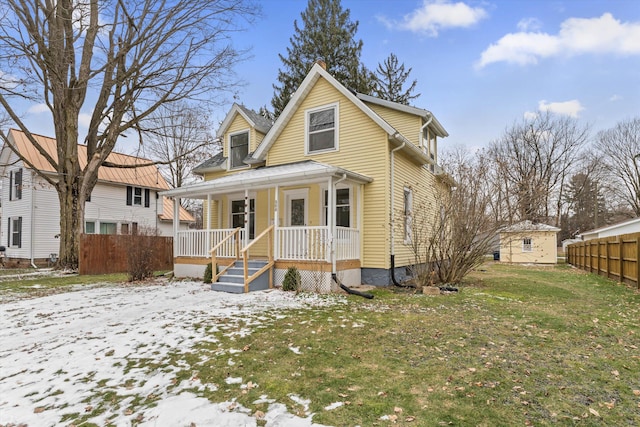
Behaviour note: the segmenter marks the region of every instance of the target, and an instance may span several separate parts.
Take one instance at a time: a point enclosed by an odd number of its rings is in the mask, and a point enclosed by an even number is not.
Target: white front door
[[[293,190],[285,192],[286,205],[285,226],[291,227],[300,226],[306,226],[308,223],[308,190]]]
[[[285,192],[285,204],[286,208],[285,217],[285,227],[292,227],[287,231],[285,241],[283,242],[283,253],[286,259],[305,259],[308,254],[308,236],[307,231],[304,227],[308,224],[308,190],[304,189],[302,190],[290,190]]]

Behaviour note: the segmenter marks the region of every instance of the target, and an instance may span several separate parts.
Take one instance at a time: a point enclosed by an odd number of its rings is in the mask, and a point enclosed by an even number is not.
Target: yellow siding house
[[[557,234],[561,229],[546,224],[536,223],[529,221],[524,221],[507,227],[500,232],[500,262],[517,263],[557,264]]]
[[[413,258],[406,243],[412,231],[405,228],[414,206],[424,206],[437,192],[450,191],[450,179],[437,164],[437,142],[448,134],[430,111],[387,101],[350,91],[342,85],[319,64],[315,64],[274,124],[242,105],[234,104],[217,132],[223,148],[220,153],[198,166],[194,172],[204,177],[205,181],[164,192],[178,203],[180,198],[201,198],[205,207],[205,230],[175,231],[175,272],[177,276],[202,277],[205,264],[213,260],[223,272],[227,264],[244,271],[244,291],[253,290],[247,283],[252,270],[269,271],[269,286],[280,284],[288,267],[295,265],[302,274],[303,288],[325,292],[337,289],[337,280],[348,286],[362,284],[386,285],[391,283],[393,263],[395,280],[402,280]],[[247,265],[251,260],[264,262],[255,266]]]

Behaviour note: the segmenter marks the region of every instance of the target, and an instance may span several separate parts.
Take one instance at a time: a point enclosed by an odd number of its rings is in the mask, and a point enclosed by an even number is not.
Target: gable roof
[[[413,158],[426,164],[430,161],[429,157],[386,121],[365,104],[359,96],[341,84],[322,67],[315,63],[278,118],[250,158],[245,161],[249,163],[259,163],[265,160],[268,152],[318,80],[322,77],[339,92],[356,106],[369,118],[387,133],[390,141],[399,146]],[[434,117],[430,112],[412,107],[403,106],[402,111],[414,113],[426,117]],[[394,106],[389,108],[401,109],[399,104],[388,102]],[[442,127],[442,136],[448,135]],[[367,97],[365,94],[360,96]]]
[[[156,165],[133,168],[100,167],[98,173],[98,181],[107,182],[161,190],[165,190],[170,188],[167,182],[161,175]],[[43,172],[56,173],[55,169],[51,165],[38,151],[24,133],[15,129],[10,129],[9,137],[15,147],[34,167]],[[117,164],[131,165],[148,163],[150,160],[120,153],[112,152],[106,159],[111,162]],[[53,159],[57,161],[57,146],[54,138],[33,134],[34,138]],[[78,143],[78,153],[80,168],[87,167],[87,146]],[[2,149],[11,149],[5,144]],[[29,168],[25,163],[24,167]]]
[[[223,166],[228,157],[223,156],[223,152],[221,150],[219,153],[201,163],[192,169],[192,172],[198,175],[202,175],[207,172],[212,172],[226,168]]]
[[[218,130],[217,135],[218,138],[222,138],[235,117],[236,114],[240,114],[251,126],[263,134],[267,134],[272,126],[271,122],[257,113],[241,104],[234,103],[232,107],[225,117]]]
[[[508,233],[513,232],[514,233],[528,231],[553,231],[557,232],[561,230],[556,227],[542,223],[536,223],[529,220],[523,221],[504,228],[500,232]]]

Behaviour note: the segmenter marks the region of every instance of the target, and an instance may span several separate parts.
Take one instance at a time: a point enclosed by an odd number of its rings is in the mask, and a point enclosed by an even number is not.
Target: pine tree
[[[316,60],[320,59],[325,62],[327,71],[341,83],[347,87],[368,94],[373,88],[375,75],[359,62],[363,44],[362,40],[356,40],[358,22],[351,21],[349,9],[343,10],[340,0],[309,0],[307,7],[301,14],[302,27],[294,20],[294,34],[290,39],[291,46],[287,48],[287,56],[278,54],[283,66],[278,72],[278,84],[273,84],[274,94],[271,102],[276,117],[280,114]]]
[[[411,67],[405,72],[405,64],[398,64],[398,59],[394,53],[391,53],[387,59],[381,64],[379,63],[375,73],[375,86],[373,91],[376,96],[382,99],[403,104],[408,105],[411,100],[418,98],[421,94],[411,94],[415,89],[418,81],[414,79],[410,86],[407,90],[402,90],[412,69]]]

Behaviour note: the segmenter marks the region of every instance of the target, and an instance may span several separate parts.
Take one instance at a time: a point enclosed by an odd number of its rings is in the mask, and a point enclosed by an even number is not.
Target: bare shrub
[[[129,240],[129,249],[127,255],[129,281],[143,280],[153,276],[156,253],[154,237],[158,235],[155,229],[147,227],[139,227],[136,234],[128,236]]]
[[[488,172],[488,164],[481,158],[473,160],[458,152],[449,161],[448,168],[456,183],[453,191],[436,193],[434,199],[423,201],[418,204],[412,213],[411,223],[412,239],[405,243],[410,247],[413,258],[413,264],[410,269],[417,287],[430,286],[442,284],[458,284],[473,269],[484,262],[486,255],[491,253],[496,240],[497,225],[489,213],[492,195],[485,178]]]

